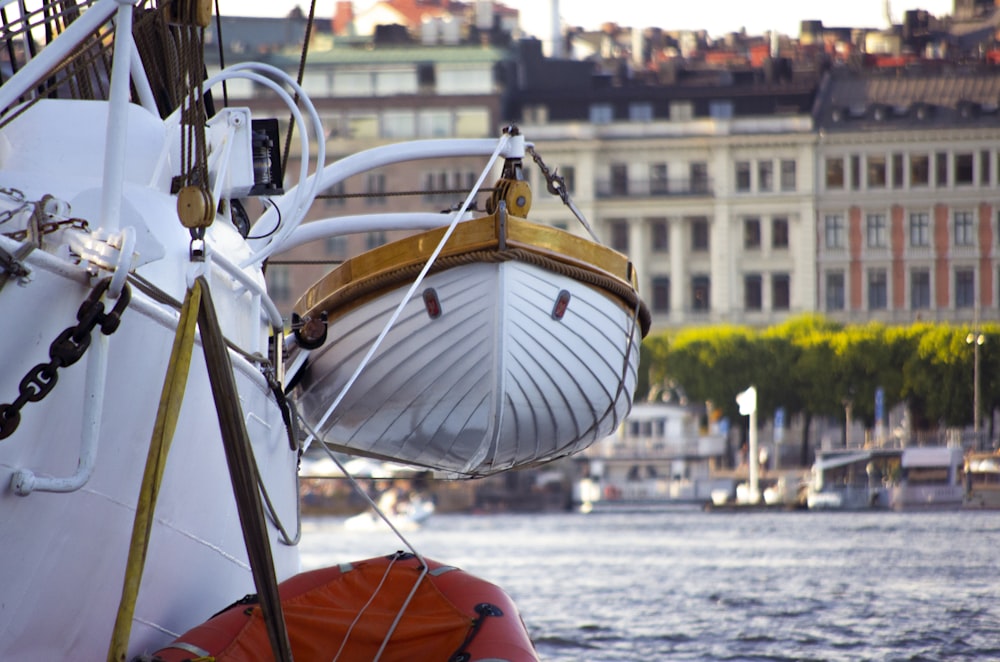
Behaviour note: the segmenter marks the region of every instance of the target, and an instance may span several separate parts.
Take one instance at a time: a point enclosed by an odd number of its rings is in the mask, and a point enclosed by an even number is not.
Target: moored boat
[[[540,463],[577,452],[610,433],[628,413],[635,384],[641,338],[648,330],[648,314],[637,295],[631,266],[626,257],[586,239],[506,213],[511,206],[526,215],[528,209],[514,173],[496,188],[515,192],[494,203],[495,212],[448,227],[432,230],[371,250],[342,264],[310,289],[295,307],[303,326],[321,318],[328,327],[301,369],[296,394],[304,417],[327,443],[344,451],[442,469],[464,476],[477,476]],[[432,257],[434,262],[415,295],[410,284]],[[399,317],[379,346],[374,340],[392,317]],[[504,171],[520,172],[520,159],[509,158]]]
[[[279,586],[293,652],[298,660],[377,660],[407,662],[413,660],[505,660],[509,662],[530,662],[538,659],[514,604],[500,588],[456,568],[409,554],[395,554],[303,573]],[[253,596],[248,596],[155,653],[156,662],[183,662],[195,655],[220,662],[266,662],[272,660],[261,610]],[[360,626],[355,620],[360,612],[367,614]]]
[[[297,231],[318,191],[389,156],[402,160],[429,153],[484,156],[514,163],[524,155],[525,142],[512,131],[496,140],[436,141],[413,150],[398,146],[325,164],[324,131],[311,100],[289,76],[264,64],[243,63],[205,81],[201,39],[208,3],[97,0],[77,3],[1,3],[7,55],[0,88],[0,309],[8,323],[0,343],[0,481],[10,487],[0,493],[0,587],[0,659],[127,659],[162,647],[240,595],[256,591],[267,619],[268,659],[292,658],[277,586],[300,568],[297,469],[306,436],[296,423],[323,429],[322,417],[301,417],[288,378],[307,384],[325,351],[301,348],[287,361],[283,317],[267,293],[263,270],[268,257],[303,238]],[[583,332],[571,351],[594,354],[614,345],[616,373],[605,369],[580,389],[586,396],[552,408],[578,428],[557,447],[496,452],[509,429],[491,415],[515,410],[489,408],[474,431],[489,446],[431,445],[410,461],[467,475],[499,470],[572,452],[628,411],[634,384],[642,310],[625,259],[615,256],[611,289],[599,283],[566,286],[570,299],[554,298],[567,329],[594,289],[611,301],[617,328]],[[302,151],[299,185],[284,191],[271,121],[260,124],[245,107],[211,111],[205,97],[219,81],[242,77],[273,92],[288,105]],[[505,655],[504,641],[520,641],[510,659],[534,659],[521,624],[476,650],[493,657]],[[416,428],[423,419],[414,401],[400,401],[397,414]],[[379,332],[358,318],[336,332],[374,337]],[[373,369],[404,368],[406,353],[396,350]],[[465,387],[455,371],[438,374],[439,386],[453,390]],[[419,639],[433,639],[439,623],[433,618],[418,623]],[[463,612],[464,633],[451,653],[477,632],[474,619]],[[514,199],[499,198],[492,219],[500,223]],[[259,214],[249,214],[248,198],[268,196]],[[339,306],[321,305],[331,321],[344,324]],[[514,280],[492,279],[498,301]],[[603,262],[570,265],[592,277]],[[346,230],[319,223],[318,238]],[[452,216],[453,225],[474,221],[463,209]],[[442,318],[451,325],[451,298],[444,297]],[[383,413],[358,408],[354,415],[386,419]],[[421,560],[418,583],[435,570]],[[445,650],[460,635],[450,634],[439,642]],[[554,332],[552,343],[573,343]],[[580,257],[565,251],[555,262]],[[384,219],[365,220],[374,231]],[[332,359],[321,372],[340,369]],[[358,449],[379,456],[381,448]]]
[[[964,507],[974,509],[1000,509],[1000,453],[994,451],[990,452],[974,452],[966,455],[964,467],[965,493],[964,500]]]
[[[895,510],[939,509],[944,510],[961,508],[963,500],[964,488],[962,477],[964,454],[960,447],[908,447],[903,450],[900,461],[901,473],[898,483],[891,487],[889,495],[890,507]]]

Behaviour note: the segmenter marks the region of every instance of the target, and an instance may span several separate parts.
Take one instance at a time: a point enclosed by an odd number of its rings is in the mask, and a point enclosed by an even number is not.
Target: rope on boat
[[[421,583],[429,571],[429,566],[425,559],[389,519],[368,493],[348,471],[341,462],[326,444],[321,442],[320,446],[328,456],[348,479],[352,487],[369,505],[389,527],[398,538],[420,562],[421,570],[413,587],[400,607],[384,638],[373,662],[377,662],[386,648],[401,619],[416,593]],[[395,561],[395,557],[388,567],[385,574],[366,604],[361,608],[348,628],[340,647],[334,657],[333,662],[338,660],[345,647],[353,629],[360,620],[363,613],[375,598],[383,585]],[[296,409],[296,414],[304,428],[314,437],[319,438],[318,434],[309,426],[308,422],[301,417]]]
[[[250,363],[257,366],[265,376],[284,418],[289,408],[288,400],[280,388],[275,388],[273,380],[274,366],[272,361],[258,353],[250,353],[226,338],[225,342],[229,350],[241,356]],[[301,512],[296,509],[296,528],[294,536],[289,534],[270,498],[265,484],[258,475],[258,484],[269,518],[280,534],[279,540],[285,545],[294,546],[300,541],[302,532],[301,523]],[[155,301],[180,311],[183,304],[137,273],[129,273],[128,280],[133,286]],[[291,415],[285,420],[286,431],[292,448],[298,450],[297,438],[291,423]]]
[[[397,307],[386,323],[384,327],[341,390],[328,408],[315,427],[318,429],[323,427],[372,358],[433,266],[475,197],[476,193],[511,138],[511,133],[505,132],[499,141],[494,151],[462,206],[454,213],[451,221],[438,244],[422,267]],[[302,448],[307,448],[311,440],[319,437],[311,431]]]
[[[284,662],[292,662],[291,649],[283,616],[263,506],[258,488],[259,474],[240,406],[239,397],[227,348],[204,275],[194,281],[201,284],[202,300],[198,313],[198,321],[208,371],[239,516],[257,592],[275,659]]]
[[[135,515],[121,599],[108,653],[108,662],[122,662],[126,659],[128,642],[138,593],[152,530],[153,516],[165,465],[183,399],[193,349],[197,311],[200,306],[201,286],[197,283],[186,295],[177,328],[152,435]]]
[[[635,311],[643,336],[647,335],[651,325],[651,316],[649,310],[632,287],[615,278],[559,261],[525,249],[514,248],[504,250],[488,249],[451,256],[439,257],[430,268],[429,273],[435,273],[466,264],[516,260],[537,266],[554,273],[568,276],[576,280],[607,291],[624,302],[631,310]],[[402,283],[412,282],[413,278],[426,265],[416,264],[397,268],[364,280],[350,283],[331,295],[323,307],[329,310],[337,310],[381,290],[390,289]]]

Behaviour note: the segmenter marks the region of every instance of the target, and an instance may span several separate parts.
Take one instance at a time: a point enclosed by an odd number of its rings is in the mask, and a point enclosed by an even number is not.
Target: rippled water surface
[[[679,510],[666,512],[517,515],[435,515],[422,530],[404,534],[420,553],[500,585],[513,597],[543,660],[606,661],[649,660],[943,660],[1000,658],[1000,512],[905,513],[714,512]],[[390,532],[345,532],[341,519],[314,518],[305,520],[302,548],[307,569],[389,553],[402,547]]]

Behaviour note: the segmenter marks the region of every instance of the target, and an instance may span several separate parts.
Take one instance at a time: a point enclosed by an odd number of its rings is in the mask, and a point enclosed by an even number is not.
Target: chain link
[[[98,327],[106,335],[113,333],[119,326],[121,317],[130,300],[131,290],[127,283],[110,312],[106,312],[101,300],[111,282],[111,278],[105,278],[98,282],[77,312],[77,324],[67,328],[59,334],[49,347],[49,361],[35,366],[29,370],[20,383],[18,396],[12,403],[0,404],[0,439],[5,439],[14,433],[20,422],[20,410],[29,402],[39,402],[52,391],[58,381],[58,370],[76,363],[85,354],[91,343],[91,332]]]
[[[587,220],[570,198],[569,193],[566,187],[564,177],[558,174],[558,169],[551,171],[531,145],[525,149],[531,156],[545,178],[547,183],[547,189],[551,194],[559,196],[566,207],[570,210],[596,243],[602,243]]]
[[[89,231],[89,225],[86,220],[78,218],[72,218],[59,221],[52,221],[40,224],[39,228],[41,235],[51,234],[63,228],[75,228],[86,232]],[[6,233],[4,235],[18,241],[24,241],[28,236],[28,229]]]

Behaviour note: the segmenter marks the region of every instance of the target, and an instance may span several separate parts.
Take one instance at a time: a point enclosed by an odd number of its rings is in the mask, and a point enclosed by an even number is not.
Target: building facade
[[[1000,163],[1000,119],[997,114],[1000,77],[991,72],[913,72],[891,76],[875,74],[832,76],[817,105],[818,136],[815,169],[818,174],[816,208],[818,288],[817,310],[836,320],[855,322],[873,319],[893,323],[920,321],[971,322],[997,319],[1000,276],[997,249],[1000,236],[1000,193],[997,186]]]

